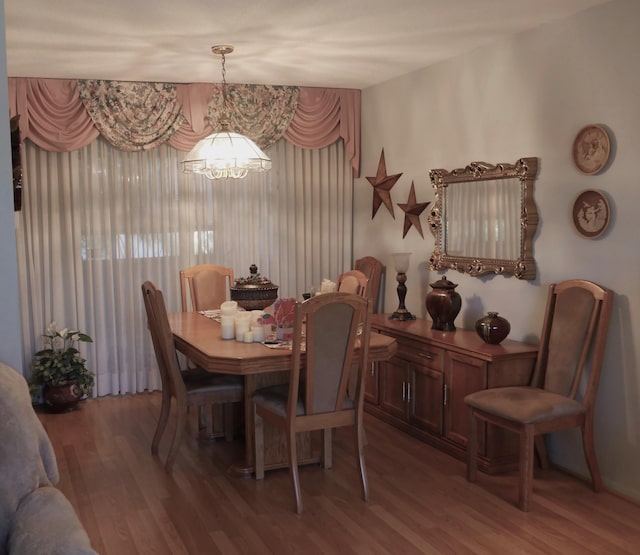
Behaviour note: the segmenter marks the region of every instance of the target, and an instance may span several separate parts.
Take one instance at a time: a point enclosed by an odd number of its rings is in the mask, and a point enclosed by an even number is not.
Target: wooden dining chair
[[[358,270],[350,270],[341,274],[338,279],[337,286],[337,291],[355,294],[363,297],[367,297],[368,277]]]
[[[516,432],[519,436],[519,509],[529,511],[533,482],[534,450],[538,450],[543,467],[548,467],[548,462],[544,434],[577,427],[581,429],[585,457],[595,492],[603,488],[594,445],[594,407],[604,356],[612,307],[613,292],[587,280],[569,280],[550,286],[532,386],[490,388],[467,395],[464,400],[471,410],[471,431],[468,447],[467,479],[472,482],[476,481],[479,434],[478,420]]]
[[[323,435],[322,459],[325,468],[332,467],[332,428],[353,426],[355,449],[364,500],[369,499],[364,454],[363,406],[365,370],[368,364],[371,306],[370,300],[357,295],[333,291],[296,304],[294,334],[292,346],[292,364],[289,384],[279,385],[258,390],[253,396],[255,424],[255,467],[256,479],[264,479],[264,455],[263,420],[286,431],[289,469],[294,491],[297,514],[302,513],[303,507],[298,475],[296,433],[322,429]],[[352,397],[348,396],[348,384],[354,357],[358,363],[357,386]],[[354,351],[357,343],[360,351]]]
[[[222,303],[230,298],[230,287],[234,282],[233,269],[213,264],[200,264],[190,268],[180,271],[182,311],[200,311],[218,309]],[[213,438],[221,432],[220,423],[223,419],[222,410],[219,405],[212,405],[209,412],[205,406],[199,407],[199,425],[204,437]],[[191,361],[187,361],[187,367],[192,370],[196,367]]]
[[[372,299],[373,307],[373,312],[376,313],[380,311],[380,304],[379,300],[380,288],[384,266],[379,260],[371,256],[366,256],[355,260],[354,269],[363,273],[368,279],[367,287],[366,290],[368,298]]]
[[[152,454],[157,455],[160,441],[165,430],[170,412],[172,397],[176,400],[177,419],[172,442],[164,467],[169,474],[172,470],[176,456],[184,434],[186,423],[188,407],[225,404],[225,419],[226,439],[231,441],[233,434],[232,403],[243,402],[243,382],[240,376],[209,374],[201,370],[182,372],[179,366],[173,338],[162,293],[151,281],[145,281],[142,286],[142,290],[149,327],[162,383],[162,403],[160,416],[152,442]]]
[[[218,309],[222,303],[230,298],[230,288],[234,281],[233,269],[213,264],[200,264],[180,271],[181,298],[183,311],[198,311]]]

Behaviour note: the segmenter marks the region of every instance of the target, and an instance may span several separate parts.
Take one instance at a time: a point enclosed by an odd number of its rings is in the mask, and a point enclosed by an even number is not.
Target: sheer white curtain
[[[280,287],[279,296],[301,297],[302,292],[325,277],[334,278],[351,264],[353,176],[341,141],[320,150],[303,150],[283,140],[270,147],[273,171],[239,180],[212,181],[181,172],[179,163],[184,154],[166,145],[149,151],[131,153],[116,150],[101,138],[83,149],[68,153],[51,153],[25,142],[23,210],[16,216],[25,365],[42,345],[40,337],[49,321],[82,330],[93,337],[94,343],[82,347],[89,367],[97,373],[95,395],[132,393],[161,387],[145,318],[140,286],[148,278],[163,290],[169,310],[179,310],[179,270],[205,261],[232,267],[237,276],[248,274],[251,262]]]

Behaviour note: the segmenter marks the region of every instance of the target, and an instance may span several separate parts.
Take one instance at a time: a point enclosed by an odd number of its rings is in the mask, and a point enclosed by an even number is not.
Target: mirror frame
[[[483,162],[471,162],[467,167],[449,171],[442,169],[434,169],[429,172],[430,179],[435,191],[436,198],[429,213],[428,222],[435,239],[433,252],[429,261],[429,269],[434,270],[450,268],[476,276],[487,274],[497,274],[514,275],[517,279],[533,280],[536,276],[536,266],[532,250],[533,238],[537,228],[538,216],[533,194],[533,187],[538,168],[538,159],[534,157],[518,159],[514,164],[501,163],[494,165]],[[461,256],[451,256],[444,250],[446,206],[446,189],[456,183],[508,179],[517,178],[521,183],[520,242],[520,254],[517,259],[511,260]]]

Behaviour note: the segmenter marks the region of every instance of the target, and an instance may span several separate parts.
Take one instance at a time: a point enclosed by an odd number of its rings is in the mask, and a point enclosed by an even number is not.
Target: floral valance
[[[28,139],[47,151],[72,151],[86,146],[101,134],[116,148],[133,151],[153,148],[165,142],[180,150],[187,151],[199,140],[212,132],[223,111],[230,121],[231,129],[247,135],[264,149],[282,137],[301,148],[322,148],[342,138],[356,176],[359,171],[360,147],[360,90],[333,89],[255,85],[228,85],[228,102],[224,108],[221,86],[208,84],[177,84],[117,81],[9,78],[9,99],[11,116],[20,114],[20,131],[23,139]]]
[[[167,141],[181,126],[184,118],[178,103],[175,85],[160,83],[145,83],[97,80],[82,80],[77,82],[80,97],[90,117],[100,132],[112,145],[121,150],[132,151],[154,148]]]
[[[268,147],[281,138],[293,118],[297,105],[299,93],[299,87],[293,87],[256,85],[229,85],[227,92],[227,103],[224,107],[221,85],[217,85],[208,105],[208,117],[210,122],[214,123],[226,116],[229,121],[231,130],[239,130],[254,141],[262,148]]]

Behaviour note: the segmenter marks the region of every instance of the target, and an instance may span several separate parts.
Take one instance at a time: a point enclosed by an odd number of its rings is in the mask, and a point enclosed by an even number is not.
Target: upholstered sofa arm
[[[7,364],[0,363],[0,555],[17,553],[33,555],[40,554],[63,554],[67,555],[95,553],[92,549],[87,535],[72,505],[60,491],[54,487],[59,478],[57,463],[53,447],[47,434],[32,406],[27,381]]]
[[[55,487],[45,486],[37,489],[23,499],[14,515],[8,543],[8,552],[13,555],[31,555],[39,553],[45,553],[49,555],[87,555],[96,553],[91,547],[90,541],[72,506],[65,496]]]

